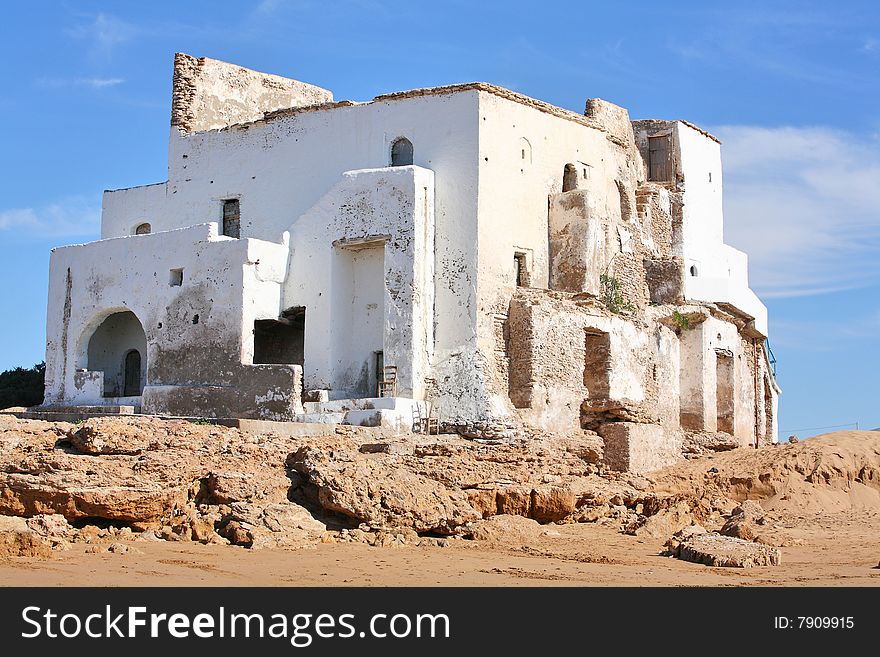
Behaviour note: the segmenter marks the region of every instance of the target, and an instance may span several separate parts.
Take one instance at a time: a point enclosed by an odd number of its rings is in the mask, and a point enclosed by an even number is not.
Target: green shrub
[[[618,314],[622,312],[631,313],[635,311],[635,306],[623,296],[621,289],[621,283],[617,278],[604,274],[600,274],[600,282],[602,289],[602,299],[607,309],[613,313]]]
[[[38,405],[43,402],[44,392],[45,363],[41,362],[28,369],[18,367],[0,373],[0,409],[16,406],[22,406],[26,407]]]

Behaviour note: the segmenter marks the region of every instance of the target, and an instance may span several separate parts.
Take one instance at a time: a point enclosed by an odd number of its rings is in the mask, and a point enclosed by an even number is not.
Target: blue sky
[[[752,284],[770,308],[772,342],[783,390],[779,428],[806,437],[830,425],[880,427],[880,8],[873,2],[530,2],[303,0],[120,3],[83,1],[12,3],[5,7],[0,50],[0,118],[4,130],[0,204],[0,300],[0,369],[37,362],[43,355],[48,256],[51,246],[93,240],[98,234],[101,190],[165,180],[172,56],[175,51],[216,58],[332,88],[338,99],[364,100],[383,92],[473,80],[492,82],[579,112],[587,97],[601,97],[629,108],[632,118],[685,118],[714,132],[724,141],[726,241],[750,253]]]

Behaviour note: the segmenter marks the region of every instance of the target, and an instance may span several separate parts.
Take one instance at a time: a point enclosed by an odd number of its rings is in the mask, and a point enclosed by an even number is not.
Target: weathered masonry
[[[382,95],[368,102],[335,101],[326,89],[209,59],[175,56],[167,183],[104,192],[101,240],[52,252],[48,313],[46,405],[130,405],[151,414],[408,425],[415,401],[428,400],[441,410],[442,426],[470,436],[503,437],[540,432],[594,432],[605,440],[606,458],[619,467],[643,471],[677,460],[684,441],[721,432],[742,445],[775,440],[778,391],[768,356],[766,308],[748,287],[746,255],[723,243],[720,142],[685,121],[630,121],[625,108],[590,98],[582,115],[486,83],[472,83]],[[386,366],[397,368],[396,397],[377,398],[377,386]]]

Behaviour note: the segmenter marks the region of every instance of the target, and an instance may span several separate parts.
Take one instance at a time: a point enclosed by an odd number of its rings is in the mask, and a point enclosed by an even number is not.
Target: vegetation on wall
[[[44,396],[45,363],[41,362],[28,369],[18,367],[0,373],[0,409],[16,406],[34,406],[42,403]]]
[[[616,314],[623,312],[631,313],[635,311],[635,307],[630,301],[626,300],[621,291],[621,284],[619,280],[613,276],[605,274],[600,274],[600,283],[602,290],[602,299],[606,307],[610,311]]]

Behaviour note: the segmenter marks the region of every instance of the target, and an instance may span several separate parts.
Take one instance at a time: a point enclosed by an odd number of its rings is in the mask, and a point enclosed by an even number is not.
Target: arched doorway
[[[97,327],[89,339],[87,353],[87,369],[91,371],[101,371],[104,375],[104,385],[103,394],[104,398],[138,396],[142,394],[146,377],[146,369],[145,356],[147,352],[146,337],[141,323],[131,311],[123,311],[111,314]]]
[[[123,396],[138,396],[142,394],[143,388],[141,381],[141,355],[136,349],[132,349],[126,354],[123,367],[124,371],[123,377],[124,381],[124,385]]]

